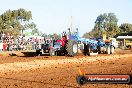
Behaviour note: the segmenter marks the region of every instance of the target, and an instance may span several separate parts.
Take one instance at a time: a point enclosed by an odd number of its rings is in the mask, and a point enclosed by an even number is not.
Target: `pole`
[[[72,15],[71,17],[71,32],[72,30]]]

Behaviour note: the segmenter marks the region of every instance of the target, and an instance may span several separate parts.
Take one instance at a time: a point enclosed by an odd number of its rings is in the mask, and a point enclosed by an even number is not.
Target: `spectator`
[[[3,47],[3,51],[6,51],[7,49],[7,44],[4,40]]]
[[[0,51],[4,50],[3,49],[3,44],[4,43],[0,42]]]

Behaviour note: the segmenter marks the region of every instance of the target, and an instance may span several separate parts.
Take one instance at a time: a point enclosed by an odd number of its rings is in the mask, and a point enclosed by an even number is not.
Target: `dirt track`
[[[130,74],[132,77],[132,51],[127,50],[121,51],[123,50],[118,50],[117,49],[116,54],[110,55],[106,55],[100,54],[102,55],[92,56],[88,57],[84,56],[68,57],[61,56],[59,57],[55,56],[55,57],[44,56],[32,57],[17,57],[19,56],[0,57],[0,87],[3,88],[50,88],[80,88],[78,87],[87,88],[132,88],[132,84],[88,84],[81,86],[79,86],[76,82],[76,77],[79,73],[78,72],[78,68],[80,68],[84,73],[89,74]]]

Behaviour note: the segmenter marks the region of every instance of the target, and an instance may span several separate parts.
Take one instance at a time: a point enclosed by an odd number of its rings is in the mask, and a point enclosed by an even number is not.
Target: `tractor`
[[[79,33],[77,28],[77,31],[75,33],[71,33],[70,29],[68,29],[69,31],[68,33],[64,32],[62,34],[62,39],[59,39],[55,41],[52,41],[52,44],[45,46],[47,48],[42,48],[38,51],[40,52],[41,50],[46,51],[48,51],[51,56],[55,56],[54,55],[58,56],[65,55],[69,56],[73,56],[77,55],[79,49],[83,52],[87,53],[88,57],[89,56],[93,53],[100,53],[113,54],[114,52],[114,48],[115,50],[114,45],[112,40],[111,42],[108,38],[106,41],[104,41],[101,39],[89,39],[81,37],[79,37]],[[87,48],[84,47],[87,46]]]
[[[70,29],[68,34],[65,33],[67,32],[63,32],[62,34],[62,38],[57,40],[53,40],[47,43],[46,41],[46,43],[41,45],[41,50],[39,47],[36,51],[36,54],[37,56],[45,53],[49,53],[50,56],[55,56],[53,55],[59,56],[66,55],[71,56],[75,56],[77,53],[77,49],[78,45],[77,47],[78,44],[76,40],[75,41],[76,37],[74,35],[70,35],[71,31],[70,33]]]
[[[75,36],[73,35],[66,34],[66,32],[63,32],[62,37],[62,39],[59,39],[55,41],[52,47],[50,47],[50,55],[55,55],[59,56],[63,55],[74,56],[77,54],[78,44],[76,40],[75,42]],[[70,34],[70,31],[69,32]]]

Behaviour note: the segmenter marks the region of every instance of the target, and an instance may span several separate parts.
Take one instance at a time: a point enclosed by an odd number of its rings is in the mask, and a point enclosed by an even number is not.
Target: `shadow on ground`
[[[19,56],[22,57],[29,57],[42,56],[49,56],[49,54],[41,54],[37,55],[36,52],[20,52],[24,54],[24,56]]]

